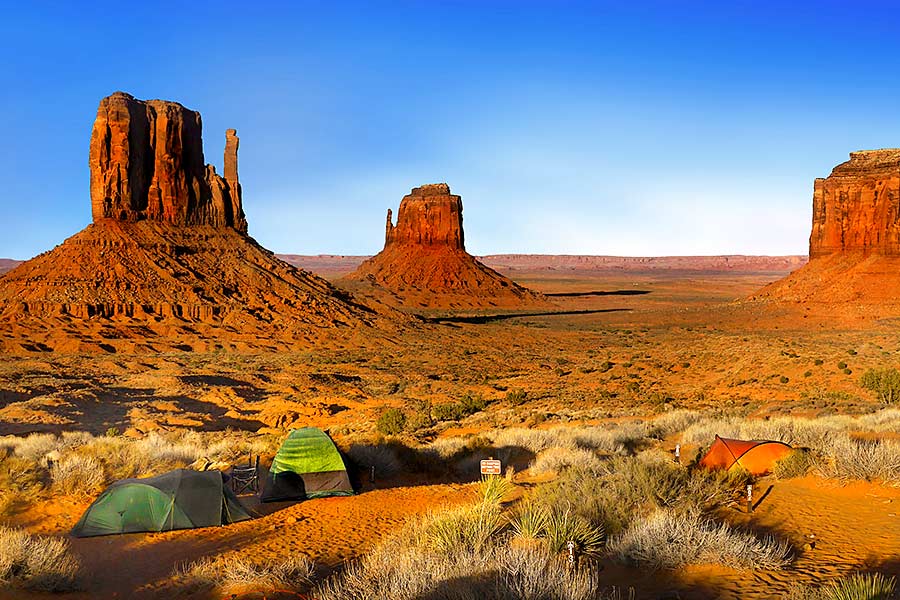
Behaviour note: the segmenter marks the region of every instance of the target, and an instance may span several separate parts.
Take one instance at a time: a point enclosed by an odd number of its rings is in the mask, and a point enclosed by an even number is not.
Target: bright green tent
[[[320,429],[310,427],[292,430],[276,454],[266,480],[261,498],[263,502],[291,500],[329,496],[342,496],[354,494],[342,457],[334,443],[328,435]]]
[[[83,537],[138,532],[155,532],[191,528],[219,526],[251,518],[232,491],[223,484],[222,472],[216,471],[198,471],[179,469],[151,478],[121,480],[112,484],[92,503],[72,530],[72,536]]]

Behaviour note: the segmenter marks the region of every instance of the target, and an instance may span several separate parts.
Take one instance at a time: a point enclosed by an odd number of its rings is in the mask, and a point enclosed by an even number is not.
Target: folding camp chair
[[[259,491],[259,456],[256,457],[255,464],[253,463],[252,454],[249,454],[247,466],[233,466],[231,472],[231,477],[230,481],[233,491],[237,494],[247,491],[250,491],[255,493]]]

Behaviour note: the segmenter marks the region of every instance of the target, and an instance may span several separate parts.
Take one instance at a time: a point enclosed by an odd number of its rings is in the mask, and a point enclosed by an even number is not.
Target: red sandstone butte
[[[835,253],[860,252],[885,256],[900,256],[900,149],[876,150],[850,153],[850,160],[835,167],[829,177],[815,180],[813,202],[813,221],[810,239],[810,255],[813,259]]]
[[[200,114],[174,102],[159,100],[141,101],[124,92],[116,92],[100,102],[92,131],[89,156],[92,216],[94,221],[110,218],[125,221],[149,220],[175,225],[206,225],[218,227],[230,227],[246,233],[247,225],[242,208],[240,187],[237,177],[237,159],[238,139],[234,129],[227,130],[225,153],[225,178],[217,175],[213,166],[205,164],[202,143],[202,124]]]
[[[213,166],[204,164],[200,114],[171,101],[139,101],[119,91],[101,101],[91,138],[90,151],[92,224],[53,249],[19,265],[0,277],[0,352],[65,351],[156,351],[163,349],[273,348],[310,345],[327,336],[349,335],[360,326],[394,327],[394,323],[319,277],[281,261],[247,235],[237,171],[238,138],[234,129],[226,131],[224,178],[217,175]],[[395,310],[390,315],[405,320]]]
[[[479,262],[465,251],[461,197],[451,193],[448,184],[440,183],[414,188],[400,203],[396,225],[392,221],[392,210],[387,211],[384,249],[377,255],[365,261],[343,281],[353,287],[355,282],[368,283],[385,290],[403,306],[430,308],[469,308],[512,307],[546,302],[542,296],[523,287]]]
[[[758,294],[757,298],[829,304],[848,303],[863,305],[900,304],[900,148],[851,152],[850,160],[835,167],[827,178],[817,178],[814,183],[812,228],[809,243],[810,262],[789,276],[766,287]]]
[[[392,225],[392,211],[388,208],[385,241],[385,248],[395,245],[443,246],[465,252],[462,219],[462,201],[460,196],[451,194],[447,183],[425,185],[414,189],[402,199],[398,213],[397,226]]]

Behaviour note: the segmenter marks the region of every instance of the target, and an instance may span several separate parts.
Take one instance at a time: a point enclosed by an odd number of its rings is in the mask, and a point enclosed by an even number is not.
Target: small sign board
[[[481,475],[499,475],[502,473],[501,462],[500,460],[492,459],[485,460],[481,460],[480,465]]]

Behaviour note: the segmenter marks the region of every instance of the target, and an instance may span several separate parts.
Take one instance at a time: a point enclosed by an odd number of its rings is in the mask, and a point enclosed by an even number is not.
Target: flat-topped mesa
[[[205,225],[217,227],[230,227],[245,233],[248,226],[242,209],[240,184],[237,175],[237,159],[238,139],[233,128],[226,132],[224,178],[218,175],[212,165],[205,165],[202,144],[202,124],[200,114],[174,102],[159,100],[140,101],[125,92],[117,92],[101,100],[93,127],[90,146],[91,198],[93,220],[112,219],[127,221],[151,220],[178,226]]]
[[[848,161],[835,167],[829,177],[816,179],[814,184],[813,217],[809,251],[811,259],[838,253],[860,253],[869,255],[900,256],[900,149],[882,149],[878,150],[852,152]]]
[[[464,251],[464,239],[462,223],[462,202],[460,196],[451,194],[449,186],[445,183],[426,185],[412,189],[411,193],[405,196],[400,203],[396,226],[391,223],[392,211],[388,209],[385,239],[385,247],[404,245],[443,246]]]

